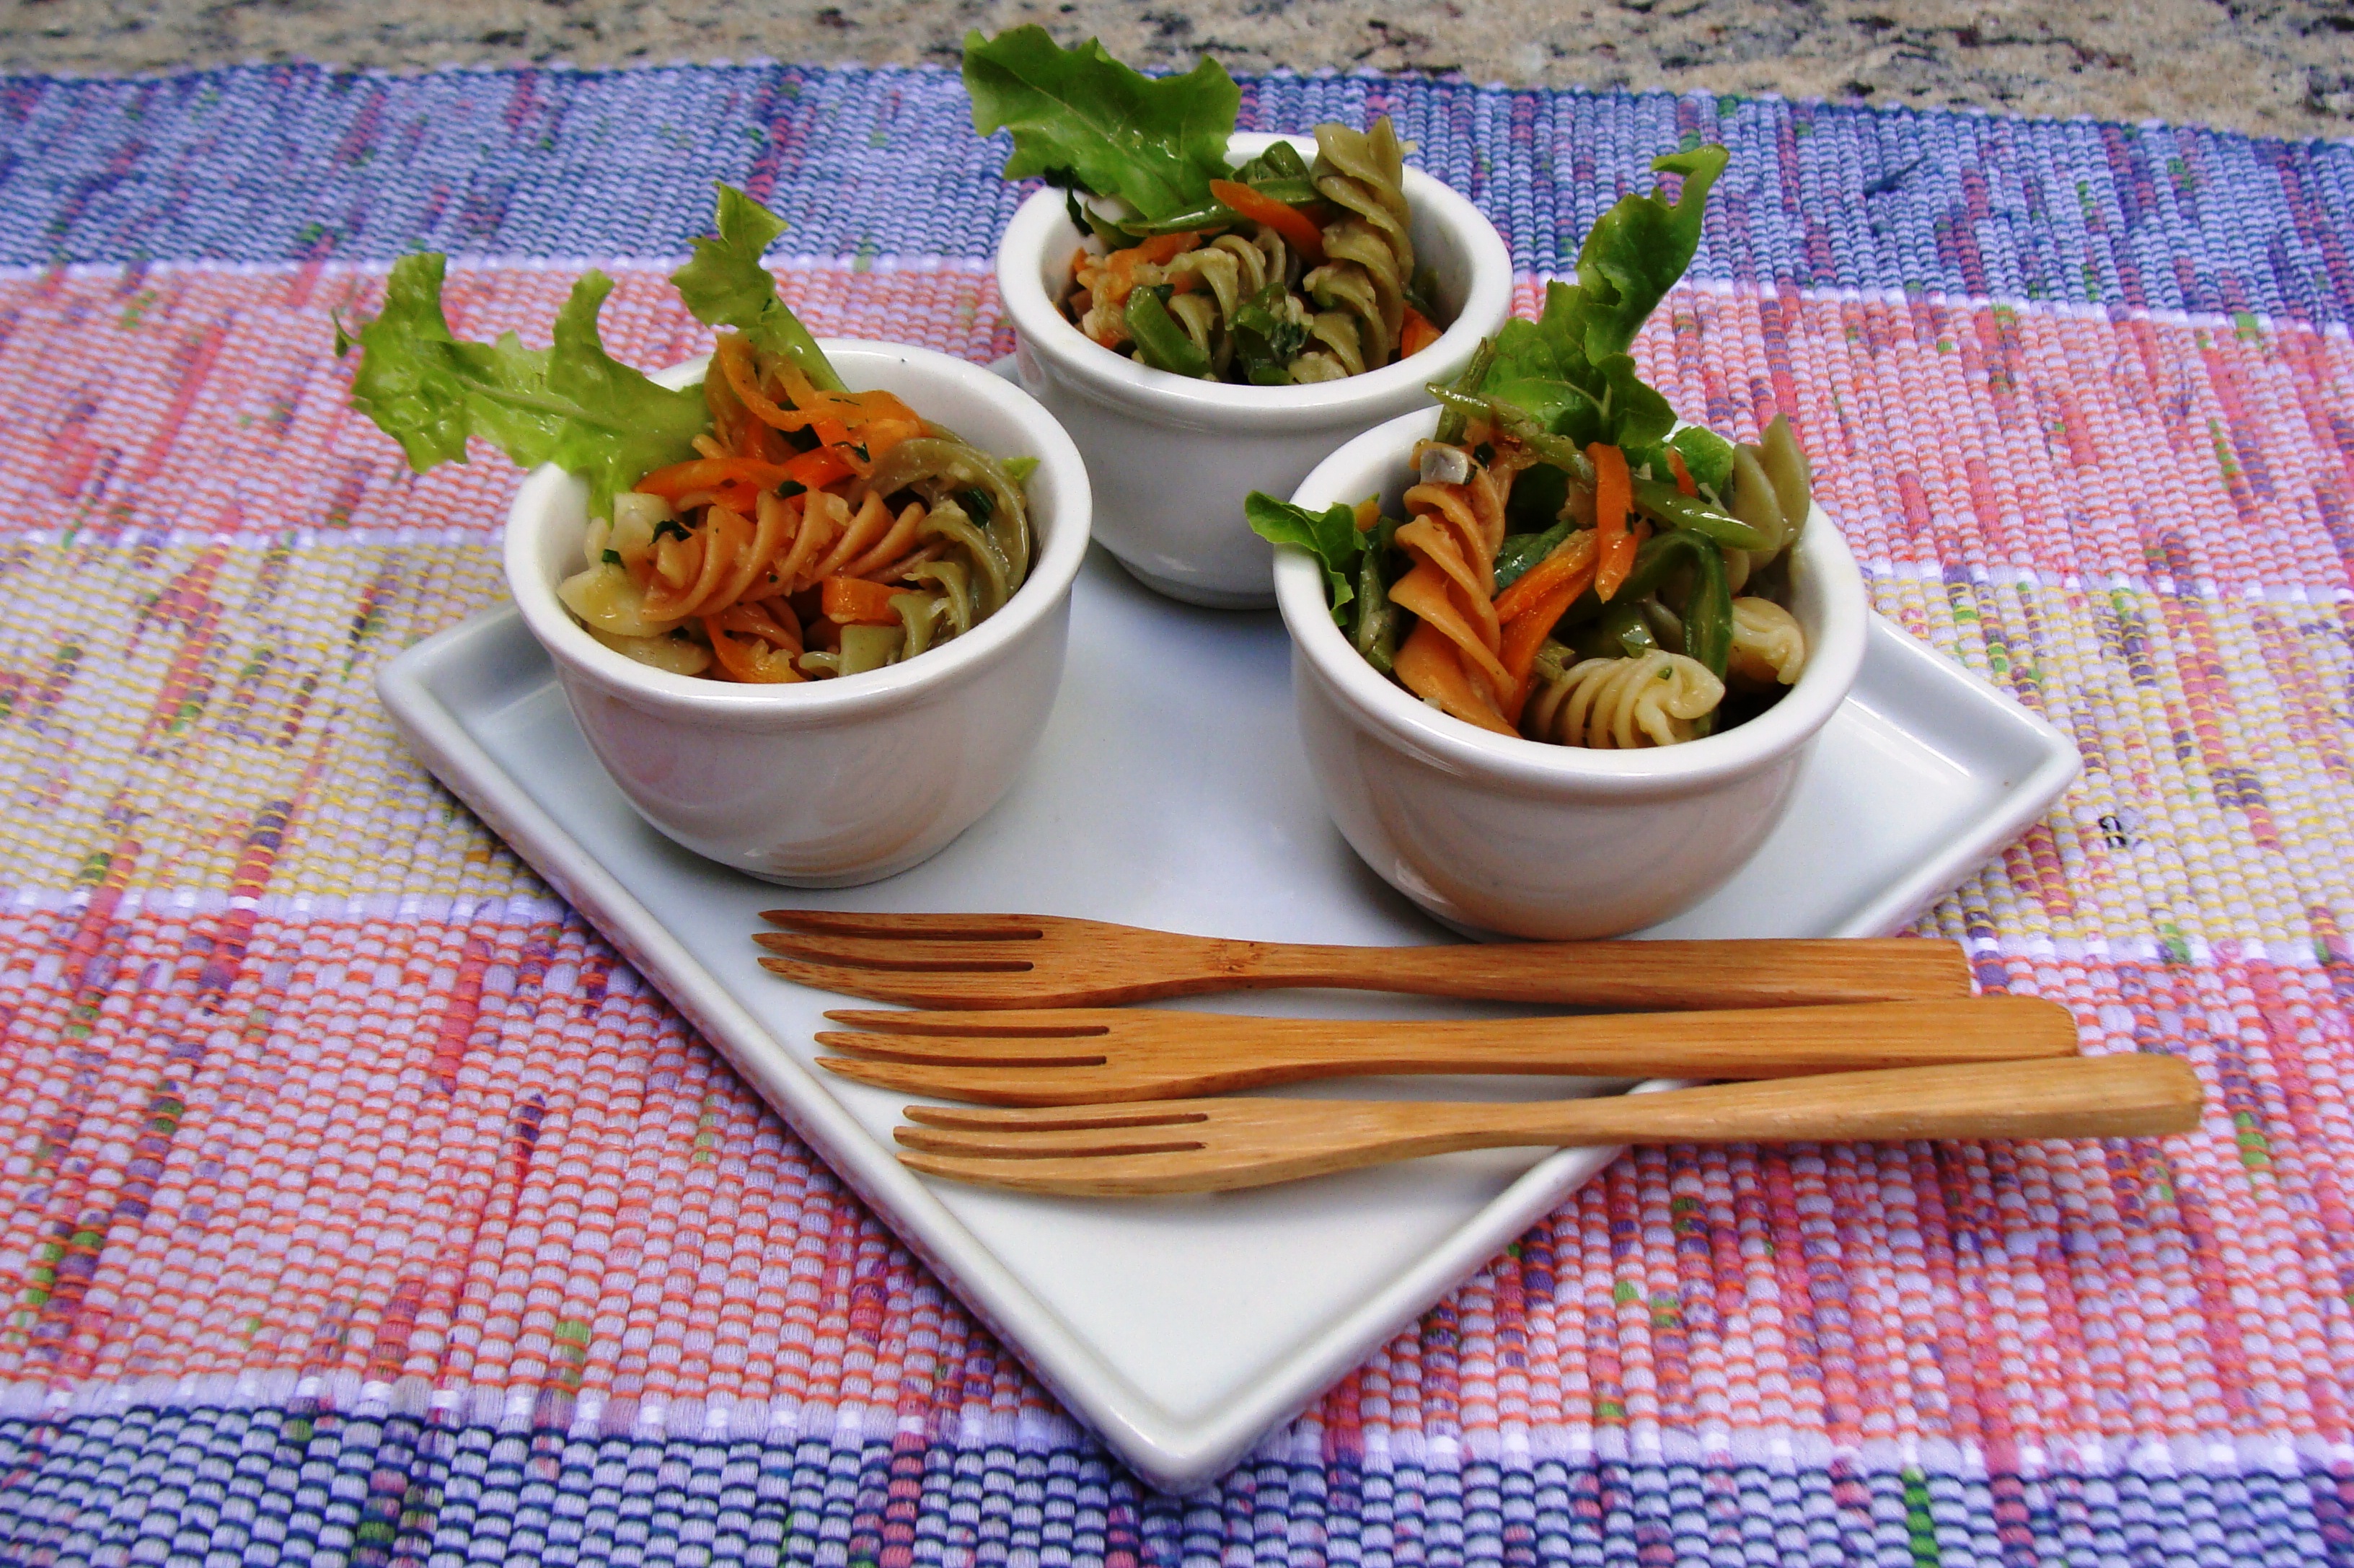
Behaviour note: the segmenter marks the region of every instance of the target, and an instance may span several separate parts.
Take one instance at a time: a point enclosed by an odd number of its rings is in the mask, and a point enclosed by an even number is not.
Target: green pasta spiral
[[[1399,345],[1415,257],[1403,185],[1403,149],[1389,121],[1384,117],[1367,132],[1329,123],[1316,128],[1319,152],[1311,176],[1319,193],[1345,214],[1322,229],[1326,261],[1305,276],[1301,286],[1320,309],[1310,330],[1319,345],[1293,364],[1294,380],[1331,379],[1388,365]]]
[[[1285,325],[1306,330],[1310,314],[1294,291],[1299,263],[1280,236],[1259,225],[1252,236],[1232,231],[1169,262],[1164,271],[1171,281],[1191,274],[1203,285],[1190,292],[1172,294],[1168,312],[1212,362],[1214,376],[1224,376],[1235,358],[1234,319],[1245,306],[1258,301]]]
[[[1291,164],[1316,193],[1313,204],[1290,196],[1296,209],[1319,214],[1321,257],[1311,264],[1275,225],[1225,215],[1192,233],[1191,248],[1171,256],[1106,250],[1098,239],[1076,259],[1066,313],[1094,342],[1162,369],[1213,379],[1271,385],[1325,382],[1383,367],[1401,356],[1416,268],[1404,183],[1404,145],[1385,117],[1363,132],[1333,122],[1318,126],[1314,165]]]

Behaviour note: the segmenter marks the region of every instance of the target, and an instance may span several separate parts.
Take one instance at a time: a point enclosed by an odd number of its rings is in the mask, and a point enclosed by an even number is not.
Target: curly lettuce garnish
[[[528,349],[512,332],[489,344],[455,338],[441,305],[446,258],[429,252],[400,258],[389,271],[382,311],[350,332],[337,328],[336,353],[361,349],[352,403],[399,443],[413,470],[422,472],[444,461],[465,461],[468,440],[478,436],[525,469],[550,462],[589,482],[591,516],[610,515],[612,498],[650,471],[694,456],[693,439],[711,429],[705,398],[698,387],[672,390],[608,355],[599,334],[598,314],[614,282],[599,270],[582,275],[556,319],[549,349]],[[843,385],[808,332],[779,298],[759,257],[785,226],[743,193],[721,185],[716,215],[717,238],[697,241],[695,259],[672,278],[691,311],[708,323],[739,326],[758,345],[789,355],[820,387],[838,391]]]
[[[732,326],[743,332],[755,347],[789,357],[819,391],[847,391],[809,332],[777,296],[773,276],[760,260],[787,227],[783,220],[741,191],[723,184],[718,185],[714,237],[695,240],[692,260],[670,278],[684,304],[698,320],[715,327]]]
[[[976,30],[965,39],[963,72],[977,132],[985,137],[1004,127],[1013,131],[1014,149],[1002,172],[1009,181],[1041,175],[1051,184],[1122,201],[1144,222],[1156,222],[1211,204],[1210,182],[1230,176],[1225,150],[1238,113],[1241,93],[1222,66],[1206,56],[1186,75],[1152,79],[1117,61],[1094,38],[1064,51],[1042,27],[1027,25],[987,39]]]
[[[1644,322],[1684,273],[1697,250],[1708,193],[1730,159],[1724,147],[1707,145],[1655,159],[1653,170],[1684,176],[1677,201],[1670,205],[1657,192],[1625,196],[1596,221],[1580,247],[1575,283],[1552,282],[1539,320],[1508,322],[1496,337],[1494,364],[1479,391],[1523,410],[1545,429],[1583,446],[1595,441],[1620,447],[1638,470],[1656,457],[1662,478],[1668,467],[1662,445],[1673,444],[1696,483],[1717,492],[1730,477],[1734,452],[1723,440],[1695,427],[1669,437],[1676,418],[1665,397],[1641,380],[1629,350]]]

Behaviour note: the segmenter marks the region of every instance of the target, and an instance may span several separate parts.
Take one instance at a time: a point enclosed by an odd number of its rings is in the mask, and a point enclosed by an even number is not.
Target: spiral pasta
[[[1301,384],[1341,378],[1388,365],[1437,339],[1439,330],[1415,306],[1415,257],[1404,184],[1403,146],[1386,118],[1364,132],[1334,123],[1317,127],[1318,152],[1313,167],[1293,161],[1318,199],[1294,207],[1226,182],[1215,187],[1255,215],[1237,223],[1232,211],[1198,230],[1160,234],[1113,250],[1083,249],[1076,258],[1064,309],[1087,335],[1101,345],[1187,375],[1269,384]],[[1135,318],[1139,307],[1165,324],[1142,326]]]
[[[1624,749],[1678,744],[1693,738],[1692,722],[1713,711],[1724,695],[1724,686],[1704,665],[1686,656],[1655,650],[1633,658],[1601,658],[1581,661],[1545,682],[1531,697],[1522,716],[1524,732],[1532,738],[1599,749]]]
[[[1214,374],[1223,376],[1233,362],[1235,344],[1230,324],[1242,306],[1267,296],[1273,284],[1272,311],[1280,323],[1305,332],[1310,325],[1310,312],[1289,286],[1298,270],[1296,260],[1281,236],[1263,228],[1254,236],[1228,233],[1175,258],[1163,270],[1172,284],[1192,279],[1201,286],[1173,292],[1166,308],[1212,363]]]
[[[585,568],[560,583],[557,595],[592,636],[635,660],[682,673],[771,684],[850,674],[910,657],[963,632],[1002,605],[1026,575],[1031,547],[1025,498],[996,460],[923,420],[889,394],[821,394],[787,365],[767,363],[738,335],[723,335],[705,385],[715,432],[696,440],[702,457],[652,472],[615,500],[610,519],[591,520],[584,536]],[[821,436],[817,447],[798,450],[788,438],[808,429]]]
[[[1388,599],[1420,620],[1398,652],[1394,673],[1408,689],[1457,717],[1499,733],[1512,733],[1505,714],[1518,684],[1500,661],[1501,630],[1494,602],[1494,559],[1504,535],[1504,495],[1494,476],[1482,465],[1472,464],[1468,478],[1457,483],[1421,482],[1405,491],[1405,503],[1411,519],[1396,530],[1395,544],[1414,563],[1405,575],[1388,588]],[[1417,465],[1425,449],[1437,444],[1426,442],[1416,448]]]
[[[1808,655],[1805,635],[1793,614],[1782,605],[1763,598],[1747,597],[1732,600],[1732,633],[1727,665],[1727,681],[1734,685],[1755,689],[1795,683],[1803,672]]]
[[[1303,355],[1291,372],[1296,381],[1352,375],[1388,364],[1401,341],[1415,257],[1403,185],[1403,148],[1385,116],[1363,133],[1335,123],[1316,127],[1319,153],[1311,177],[1319,192],[1343,214],[1321,230],[1326,261],[1301,280],[1304,291],[1320,306],[1310,332],[1320,346]]]

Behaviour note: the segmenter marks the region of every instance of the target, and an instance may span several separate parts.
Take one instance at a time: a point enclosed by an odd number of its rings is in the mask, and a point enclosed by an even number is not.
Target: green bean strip
[[[1129,228],[1141,235],[1151,236],[1197,231],[1237,226],[1244,221],[1242,216],[1223,203],[1214,201],[1205,206],[1177,214],[1164,219],[1130,224]]]
[[[1731,602],[1720,547],[1705,535],[1691,530],[1670,530],[1654,535],[1638,548],[1636,563],[1612,602],[1635,604],[1654,595],[1674,572],[1684,567],[1692,567],[1698,581],[1681,613],[1685,653],[1700,662],[1722,680],[1733,634]],[[1564,635],[1561,629],[1585,624],[1602,615],[1606,607],[1589,588],[1570,608],[1556,627],[1555,637]]]
[[[1388,596],[1381,566],[1392,546],[1398,523],[1385,519],[1377,525],[1360,560],[1356,588],[1357,617],[1352,640],[1360,654],[1384,675],[1393,672],[1397,637],[1399,612]]]
[[[1136,343],[1138,356],[1150,366],[1189,377],[1201,378],[1211,373],[1210,359],[1169,313],[1160,295],[1149,288],[1139,287],[1131,292],[1124,317]]]
[[[1589,490],[1596,484],[1593,464],[1573,441],[1545,430],[1533,418],[1522,410],[1498,398],[1475,397],[1433,383],[1425,389],[1446,407],[1448,416],[1459,417],[1454,441],[1460,442],[1462,425],[1474,418],[1485,420],[1569,475],[1573,482]]]
[[[1574,631],[1569,643],[1581,657],[1637,657],[1659,646],[1644,615],[1641,604],[1615,598],[1598,620]]]
[[[1445,444],[1454,445],[1461,441],[1467,422],[1467,410],[1486,417],[1486,401],[1473,396],[1484,383],[1496,355],[1493,339],[1483,339],[1452,389],[1433,382],[1426,388],[1437,397],[1444,408],[1435,439]]]
[[[1507,536],[1494,561],[1495,590],[1500,594],[1531,568],[1547,556],[1564,541],[1575,525],[1572,521],[1564,520],[1541,533]]]
[[[1758,529],[1739,519],[1711,508],[1696,498],[1685,496],[1673,484],[1638,476],[1634,482],[1634,499],[1638,511],[1668,527],[1687,530],[1705,536],[1728,548],[1764,549],[1771,542]]]

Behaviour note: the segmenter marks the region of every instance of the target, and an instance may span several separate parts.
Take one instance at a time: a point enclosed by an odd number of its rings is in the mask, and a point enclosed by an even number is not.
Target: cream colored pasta
[[[1712,712],[1723,697],[1724,686],[1703,664],[1682,655],[1653,651],[1633,658],[1589,659],[1570,666],[1532,694],[1522,716],[1523,732],[1532,738],[1595,748],[1625,749],[1684,743],[1693,737],[1692,721]]]
[[[1732,632],[1726,678],[1731,684],[1754,689],[1795,683],[1804,671],[1808,652],[1804,631],[1789,610],[1770,599],[1750,597],[1733,599]]]

